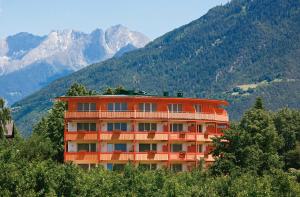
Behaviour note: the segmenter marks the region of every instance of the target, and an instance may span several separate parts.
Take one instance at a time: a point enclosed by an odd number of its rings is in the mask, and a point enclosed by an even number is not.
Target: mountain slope
[[[82,83],[92,89],[101,90],[109,86],[123,85],[129,89],[139,89],[158,94],[166,90],[173,92],[183,90],[185,96],[212,98],[223,98],[229,100],[232,104],[229,109],[231,118],[237,119],[244,109],[248,107],[256,96],[263,96],[266,100],[267,107],[274,109],[288,105],[292,107],[300,107],[300,19],[300,0],[236,0],[224,6],[215,7],[202,17],[186,25],[172,31],[155,40],[142,49],[127,53],[119,58],[113,58],[104,62],[92,65],[64,78],[58,80],[38,92],[15,104],[15,110],[14,116],[19,126],[23,127],[25,122],[36,120],[51,104],[50,99],[63,94],[70,85],[75,82]],[[30,129],[25,127],[26,132]]]
[[[78,70],[92,63],[102,61],[114,56],[120,50],[129,45],[132,45],[137,48],[142,47],[149,42],[149,38],[138,32],[132,31],[121,25],[117,25],[109,28],[105,31],[98,29],[89,34],[72,30],[52,31],[46,36],[41,37],[26,33],[20,33],[6,38],[0,41],[0,83],[1,81],[0,96],[4,97],[11,104],[20,99],[30,94],[56,79],[70,73]],[[31,73],[33,74],[25,77],[25,73]],[[30,79],[29,76],[37,76],[33,79]],[[41,65],[47,65],[46,67]]]

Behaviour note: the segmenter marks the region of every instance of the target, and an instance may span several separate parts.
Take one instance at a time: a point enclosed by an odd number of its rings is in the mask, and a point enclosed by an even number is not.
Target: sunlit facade
[[[214,160],[210,153],[213,148],[211,137],[222,135],[222,130],[228,128],[228,115],[223,106],[228,105],[227,101],[176,97],[138,96],[115,95],[95,96],[60,97],[60,100],[68,102],[68,109],[65,113],[65,124],[64,139],[65,145],[64,158],[65,162],[73,162],[85,168],[90,168],[98,165],[102,165],[107,169],[122,169],[126,163],[130,162],[135,165],[147,169],[170,168],[175,171],[187,171],[198,165],[202,159],[206,166],[210,165]]]

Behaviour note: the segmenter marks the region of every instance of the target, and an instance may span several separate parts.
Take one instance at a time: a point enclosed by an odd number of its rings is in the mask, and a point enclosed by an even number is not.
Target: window
[[[126,152],[127,150],[127,145],[125,144],[115,144],[114,146],[114,150],[117,151],[121,151]]]
[[[77,144],[77,151],[80,152],[96,152],[96,144],[94,143],[90,143],[92,144]]]
[[[139,144],[139,152],[156,151],[157,149],[157,144]]]
[[[108,103],[108,111],[125,111],[129,110],[127,108],[127,103]]]
[[[88,170],[89,168],[89,164],[78,164],[79,167],[85,170]]]
[[[202,111],[202,109],[200,104],[195,104],[194,106],[196,114],[197,113],[203,112]]]
[[[125,167],[125,164],[113,164],[113,171],[123,171]]]
[[[113,164],[112,163],[108,163],[107,166],[107,170],[108,170],[112,171],[113,169]]]
[[[85,112],[96,111],[96,103],[78,103],[77,106],[77,111],[81,112]]]
[[[107,144],[107,152],[113,152],[114,148],[114,144]]]
[[[96,131],[96,123],[77,123],[77,131]]]
[[[107,123],[107,131],[127,131],[127,123]]]
[[[177,113],[182,112],[182,104],[169,104],[168,107],[169,112]]]
[[[217,128],[220,129],[226,129],[227,127],[227,125],[223,124],[225,125],[221,124],[219,125],[218,123]]]
[[[155,123],[139,123],[138,126],[139,131],[156,131],[157,129],[157,124]]]
[[[142,112],[155,112],[157,107],[156,108],[156,104],[154,103],[139,103],[139,111]]]
[[[201,133],[203,132],[203,125],[197,125],[198,129],[198,132]]]
[[[78,144],[77,146],[78,152],[89,152],[89,144]]]
[[[120,171],[124,170],[125,164],[118,164],[108,163],[107,166],[107,170],[114,171]]]
[[[90,164],[90,169],[97,167],[96,166],[96,164]]]
[[[108,103],[108,111],[114,111],[114,107],[113,103]],[[111,163],[111,165],[112,165],[112,164]]]
[[[139,168],[142,170],[156,170],[157,168],[157,164],[139,164]]]
[[[183,124],[170,124],[170,131],[173,132],[183,132]]]
[[[96,123],[90,123],[89,126],[89,131],[96,131]]]
[[[204,145],[200,144],[198,146],[198,152],[201,153],[203,152],[203,146]]]
[[[182,145],[183,144],[173,144],[171,145],[172,151],[173,152],[181,152],[183,150]]]
[[[92,144],[90,144],[90,152],[96,152],[96,144],[94,143]]]
[[[127,152],[127,144],[107,144],[107,152],[119,151],[126,152]]]
[[[172,164],[172,168],[171,166],[173,172],[181,172],[182,170],[182,164]]]

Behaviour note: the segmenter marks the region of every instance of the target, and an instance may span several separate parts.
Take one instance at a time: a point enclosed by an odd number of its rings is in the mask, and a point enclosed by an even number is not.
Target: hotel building
[[[184,171],[189,170],[198,165],[202,159],[207,167],[215,160],[210,153],[213,148],[212,143],[212,137],[222,135],[222,130],[228,128],[229,122],[228,115],[223,106],[229,105],[226,101],[220,100],[215,100],[191,98],[184,98],[179,93],[179,97],[164,97],[140,95],[109,95],[87,96],[60,97],[59,100],[67,102],[68,108],[65,114],[65,122],[64,141],[65,145],[64,158],[65,162],[73,162],[76,164],[88,169],[97,165],[101,165],[110,170],[123,168],[126,163],[130,162],[138,166],[149,169],[155,169],[167,167],[175,171]]]

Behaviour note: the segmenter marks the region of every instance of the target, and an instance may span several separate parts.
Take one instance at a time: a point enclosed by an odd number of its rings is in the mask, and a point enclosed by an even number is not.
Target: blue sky
[[[211,8],[215,6],[227,3],[230,0],[0,0],[0,38],[20,32],[29,32],[34,34],[43,35],[48,34],[51,30],[64,29],[74,29],[88,33],[97,28],[105,29],[110,26],[120,24],[127,26],[131,29],[139,31],[145,34],[152,39],[156,38],[173,29],[190,22],[198,18],[207,12]]]

